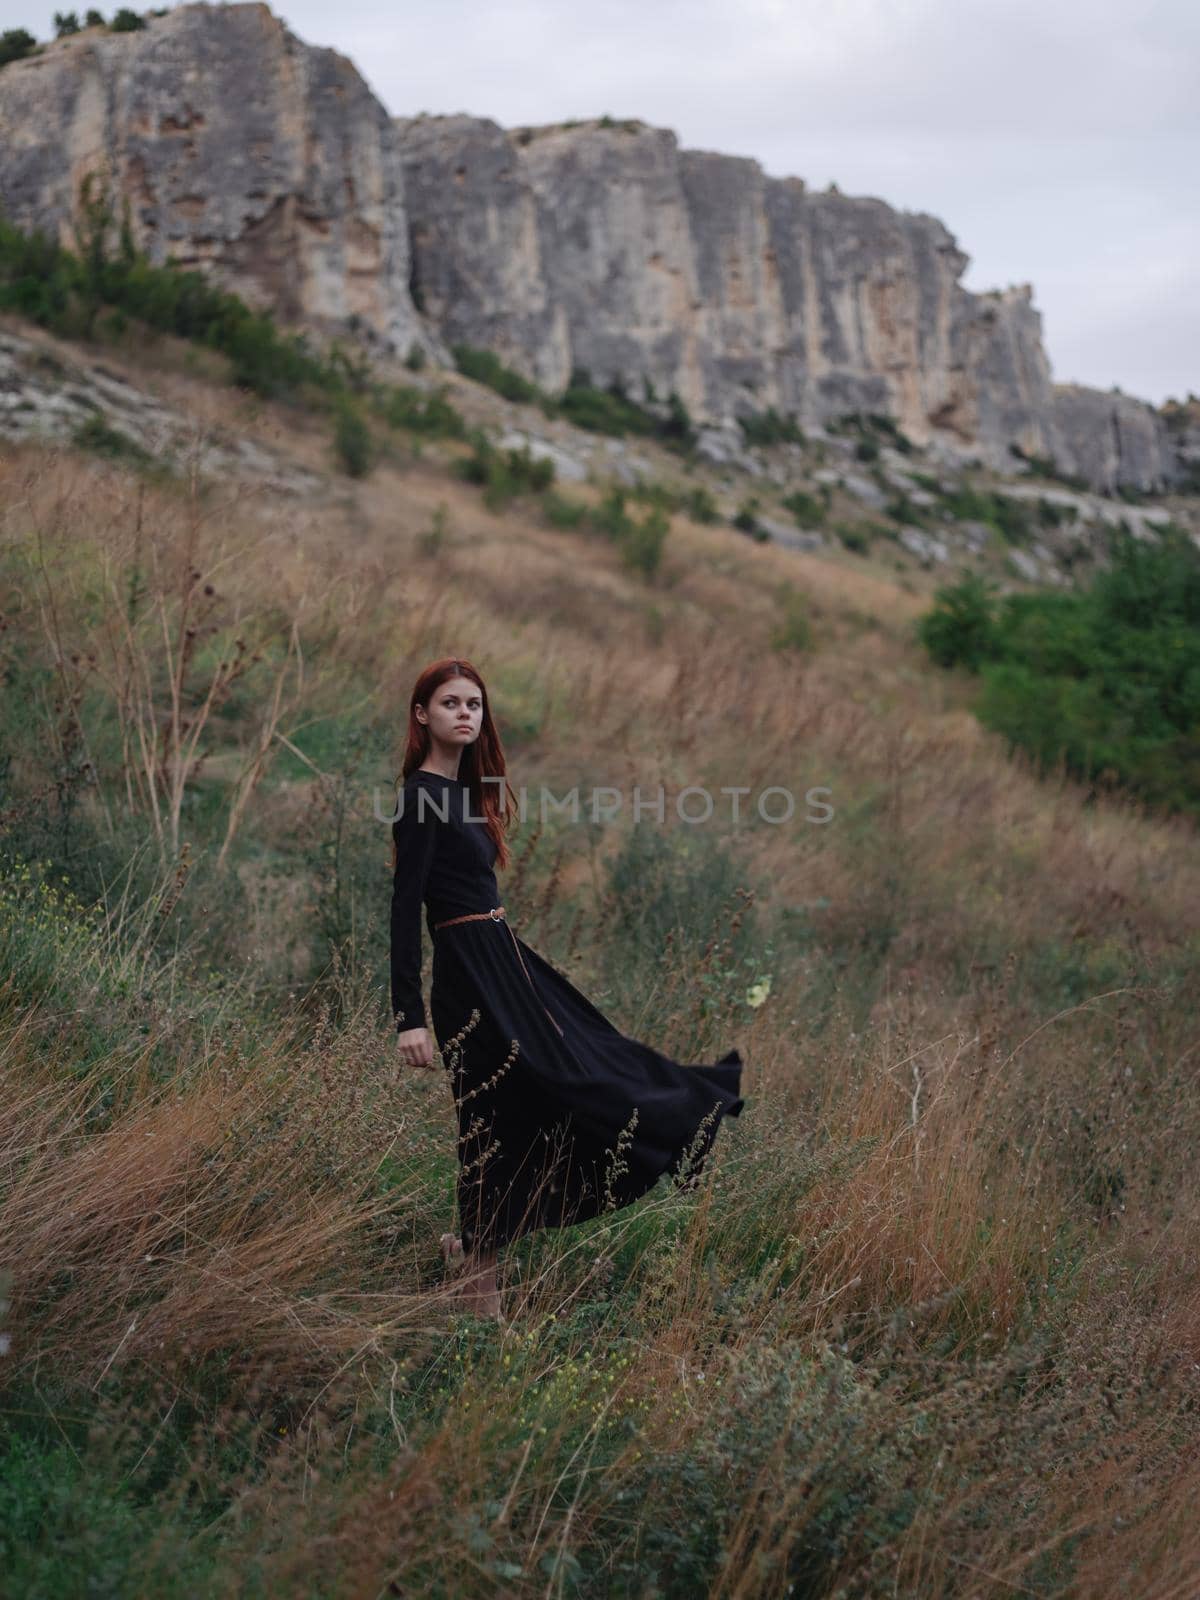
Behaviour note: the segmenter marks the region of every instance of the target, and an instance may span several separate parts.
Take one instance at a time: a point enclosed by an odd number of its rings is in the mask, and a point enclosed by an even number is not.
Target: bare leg
[[[497,1250],[477,1252],[466,1259],[463,1281],[464,1300],[467,1306],[481,1315],[503,1320],[499,1288],[496,1279]]]
[[[455,1294],[468,1310],[503,1321],[499,1288],[496,1281],[497,1253],[495,1249],[478,1252],[469,1257],[464,1255],[462,1241],[451,1234],[444,1234],[441,1241],[442,1254],[448,1265],[456,1273]]]

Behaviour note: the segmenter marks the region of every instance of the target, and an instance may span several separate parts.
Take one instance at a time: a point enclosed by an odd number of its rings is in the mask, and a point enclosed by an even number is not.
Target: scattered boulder
[[[1040,565],[1033,555],[1021,549],[1011,549],[1008,554],[1008,560],[1015,571],[1024,579],[1029,582],[1036,583],[1041,581],[1042,574]]]
[[[520,431],[513,430],[504,434],[499,442],[500,448],[521,450],[526,447],[533,459],[550,461],[554,464],[556,478],[563,482],[585,482],[588,475],[586,466],[561,446]]]
[[[934,563],[943,564],[949,560],[950,551],[946,542],[924,530],[911,525],[905,525],[899,531],[898,538],[903,547],[919,559],[924,566],[929,566]]]
[[[882,511],[887,503],[887,496],[874,481],[859,474],[848,472],[842,475],[843,486],[848,493],[872,510]]]
[[[802,529],[775,518],[760,516],[756,520],[759,528],[768,535],[770,541],[792,549],[807,551],[822,548],[827,542],[823,534],[817,530]]]

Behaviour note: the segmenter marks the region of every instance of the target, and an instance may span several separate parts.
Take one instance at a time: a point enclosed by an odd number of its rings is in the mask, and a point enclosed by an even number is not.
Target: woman
[[[494,869],[509,862],[504,832],[514,812],[504,757],[481,676],[467,660],[438,660],[422,673],[413,690],[394,839],[394,883],[391,910],[391,995],[401,1060],[422,1069],[433,1066],[431,1022],[452,1082],[459,1127],[457,1195],[461,1237],[441,1236],[446,1264],[463,1269],[462,1289],[467,1307],[503,1321],[495,1268],[498,1248],[535,1228],[566,1226],[632,1203],[669,1169],[678,1182],[693,1184],[723,1116],[741,1113],[741,1057],[735,1048],[713,1065],[685,1066],[618,1031],[564,976],[515,934],[500,902]],[[422,902],[433,947],[431,1019],[426,1016],[420,988]]]

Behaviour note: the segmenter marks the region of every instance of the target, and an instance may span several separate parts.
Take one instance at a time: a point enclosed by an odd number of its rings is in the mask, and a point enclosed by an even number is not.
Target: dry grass
[[[436,1270],[454,1132],[440,1076],[398,1078],[370,996],[349,996],[334,1025],[298,1008],[209,1030],[174,1026],[171,996],[154,998],[144,1036],[123,1034],[86,1064],[56,999],[2,992],[0,1042],[5,1103],[0,1210],[12,1283],[10,1392],[51,1384],[75,1406],[133,1396],[96,1434],[122,1470],[156,1439],[185,1400],[198,1420],[185,1471],[227,1508],[220,1545],[195,1536],[216,1593],[636,1594],[646,1573],[685,1566],[718,1522],[728,1565],[703,1561],[669,1593],[1141,1596],[1184,1600],[1200,1568],[1195,1374],[1200,1363],[1195,985],[1200,888],[1194,829],[1032,774],[968,719],[961,686],[927,673],[909,637],[918,599],[849,564],[796,556],[676,521],[664,575],[649,589],[620,569],[610,548],[541,527],[519,508],[497,517],[431,459],[309,504],[218,498],[193,550],[196,571],[224,573],[223,604],[296,632],[307,668],[291,717],[404,717],[411,679],[429,657],[461,650],[482,666],[515,749],[514,784],[616,783],[831,787],[835,822],[733,830],[777,954],[768,1004],[721,1015],[749,1062],[747,1114],[718,1141],[710,1179],[694,1197],[659,1194],[591,1229],[539,1235],[511,1257],[507,1337],[457,1322]],[[87,670],[113,621],[100,576],[128,571],[138,523],[169,553],[195,520],[187,495],[66,454],[27,448],[0,458],[0,541],[12,556],[40,529],[42,571],[8,565],[0,664],[37,651],[81,690],[75,738],[99,740],[98,678]],[[619,909],[605,892],[604,852],[571,847],[554,867],[524,834],[510,882],[533,927],[553,928],[552,885],[594,897],[580,937],[585,988]],[[230,939],[228,960],[303,943],[307,882],[249,853],[229,866],[253,891],[254,917]],[[699,988],[718,957],[664,956],[638,1020],[668,1047],[695,1034]],[[266,770],[245,793],[243,831],[257,840],[302,826],[319,782]],[[267,705],[266,678],[203,760],[231,797]],[[810,594],[817,644],[803,656],[769,649],[783,580]],[[165,1512],[159,1536],[128,1547],[128,1569],[165,1593],[182,1526]],[[85,795],[85,804],[151,826],[135,785]],[[825,902],[803,942],[783,938],[784,908]],[[221,1453],[239,1418],[249,1422],[243,1481]],[[9,782],[36,788],[38,751],[17,751]],[[432,555],[421,539],[442,504],[450,534]],[[49,694],[40,724],[66,740],[69,721]],[[168,383],[178,404],[196,387],[179,372]],[[1079,998],[1054,998],[1069,963]]]

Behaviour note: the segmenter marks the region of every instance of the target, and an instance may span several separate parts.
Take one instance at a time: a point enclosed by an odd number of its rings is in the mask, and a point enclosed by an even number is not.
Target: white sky
[[[972,259],[963,281],[973,290],[1032,282],[1055,379],[1123,389],[1153,401],[1200,390],[1200,4],[1195,0],[420,0],[280,0],[275,9],[304,40],[348,54],[392,113],[469,111],[509,126],[608,113],[675,129],[682,145],[756,157],[772,175],[797,175],[819,190],[833,180],[846,192],[939,216]],[[52,10],[41,0],[0,0],[0,24],[50,36]]]

